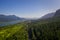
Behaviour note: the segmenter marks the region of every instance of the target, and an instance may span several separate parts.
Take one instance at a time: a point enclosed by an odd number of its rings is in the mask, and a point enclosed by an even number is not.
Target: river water
[[[7,22],[2,22],[0,23],[0,27],[3,26],[9,25],[16,24],[20,22],[23,22],[21,21],[17,20],[19,21],[15,21]]]

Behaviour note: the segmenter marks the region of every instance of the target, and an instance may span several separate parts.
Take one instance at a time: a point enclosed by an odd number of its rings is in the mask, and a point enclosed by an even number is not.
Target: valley
[[[19,22],[17,19],[17,21],[5,22],[6,23],[2,22],[2,24],[7,24],[9,25],[5,25],[1,26],[0,24],[0,40],[60,40],[60,16],[56,15],[60,13],[56,12],[54,13],[57,14],[52,17],[49,17],[47,18],[44,16],[42,19],[32,20],[23,20],[22,22],[20,18]],[[44,19],[43,20],[44,17],[46,18]]]

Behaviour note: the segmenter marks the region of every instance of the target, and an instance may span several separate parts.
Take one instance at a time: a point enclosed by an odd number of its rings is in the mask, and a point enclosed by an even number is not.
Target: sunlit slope
[[[17,25],[12,25],[4,27],[1,27],[0,30],[0,40],[27,40],[27,33],[25,27],[25,25],[23,24],[15,24]]]

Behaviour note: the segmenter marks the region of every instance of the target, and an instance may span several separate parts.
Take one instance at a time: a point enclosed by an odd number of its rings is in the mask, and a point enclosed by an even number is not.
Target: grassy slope
[[[20,40],[25,40],[26,39],[27,40],[27,33],[25,28],[23,24],[16,24],[16,25],[11,25],[11,26],[4,27],[2,28],[2,27],[0,28],[0,40],[16,40],[15,38],[19,38],[17,40],[21,39]],[[15,35],[15,38],[14,38],[14,35]],[[26,35],[26,38],[25,38]],[[16,34],[16,35],[15,35]]]

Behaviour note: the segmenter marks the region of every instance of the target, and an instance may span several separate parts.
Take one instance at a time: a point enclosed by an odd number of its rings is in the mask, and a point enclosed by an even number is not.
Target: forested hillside
[[[54,21],[56,22],[52,22],[46,23],[46,22],[41,24],[40,22],[33,23],[29,24],[29,28],[30,27],[28,31],[29,37],[31,40],[60,40],[60,21]]]

